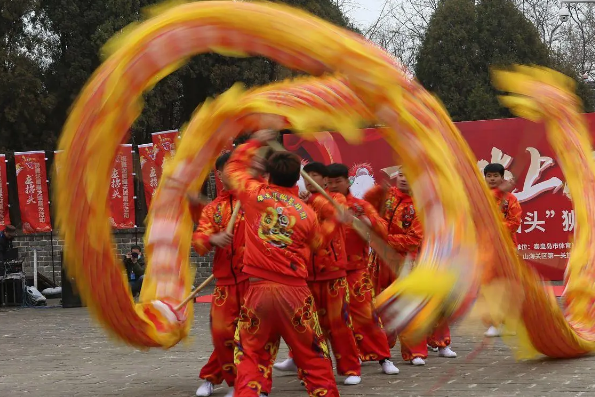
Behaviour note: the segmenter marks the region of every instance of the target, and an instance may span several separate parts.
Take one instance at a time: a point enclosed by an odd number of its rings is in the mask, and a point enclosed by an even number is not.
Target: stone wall
[[[28,277],[33,275],[34,250],[37,250],[38,271],[51,280],[55,280],[56,284],[61,285],[61,254],[63,247],[63,241],[59,239],[57,232],[52,233],[39,233],[32,235],[18,234],[14,241],[14,246],[18,248],[20,258],[24,260],[24,270]],[[131,245],[144,246],[143,241],[144,228],[125,230],[113,230],[118,255],[123,255],[130,250]],[[192,249],[190,259],[196,270],[196,282],[199,283],[212,274],[212,268],[213,252],[205,257],[199,257]],[[144,190],[135,187],[138,196],[136,202],[136,219],[145,219],[147,211],[144,205]],[[213,199],[216,195],[215,175],[212,171],[202,193]],[[18,209],[18,200],[11,205],[11,220],[20,232],[20,213],[15,209]],[[138,176],[141,171],[137,171]]]
[[[24,260],[24,270],[27,275],[33,275],[34,250],[37,250],[38,272],[61,285],[61,255],[63,247],[63,241],[59,239],[57,233],[52,234],[48,233],[40,233],[32,235],[18,235],[15,239],[13,244],[19,251],[20,258]],[[131,246],[137,244],[143,248],[143,238],[144,228],[139,228],[135,233],[135,229],[129,230],[117,230],[113,232],[118,254],[122,256],[129,251]],[[205,279],[211,274],[212,260],[212,253],[205,257],[200,257],[191,249],[191,263],[196,267],[196,283]]]

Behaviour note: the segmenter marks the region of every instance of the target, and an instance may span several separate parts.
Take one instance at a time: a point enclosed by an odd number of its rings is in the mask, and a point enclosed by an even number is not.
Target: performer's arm
[[[213,247],[210,241],[211,237],[219,232],[219,228],[213,220],[213,209],[211,206],[207,206],[202,212],[197,228],[192,238],[192,244],[195,250],[199,255],[203,256],[209,252]]]
[[[515,234],[522,222],[522,209],[520,204],[518,200],[514,195],[510,195],[508,211],[505,221],[505,226],[513,233]]]
[[[375,210],[379,213],[381,212],[384,205],[385,200],[386,196],[386,189],[380,185],[376,185],[366,192],[363,199],[372,205]]]
[[[262,184],[262,180],[254,175],[251,171],[252,161],[258,150],[264,144],[258,140],[252,139],[246,143],[236,148],[233,152],[225,167],[224,172],[230,183],[231,187],[231,192],[242,201],[242,199],[247,192],[254,189],[258,186]]]
[[[387,240],[388,236],[388,226],[386,220],[384,220],[370,203],[364,202],[363,204],[364,212],[366,216],[370,222],[370,226],[375,233],[384,240]]]
[[[421,244],[423,236],[423,231],[421,223],[416,216],[413,220],[411,225],[405,232],[401,234],[389,234],[387,241],[389,245],[399,252],[413,252],[418,250]]]

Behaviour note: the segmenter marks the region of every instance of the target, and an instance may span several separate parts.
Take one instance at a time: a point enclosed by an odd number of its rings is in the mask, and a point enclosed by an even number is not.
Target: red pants
[[[208,362],[201,370],[199,377],[208,381],[214,384],[220,384],[224,379],[230,387],[233,387],[236,376],[236,368],[234,362],[234,340],[236,328],[244,298],[249,285],[248,280],[235,285],[217,286],[214,291],[210,314],[211,330],[214,350]],[[270,391],[270,386],[265,390]]]
[[[295,287],[268,281],[252,282],[246,295],[236,333],[236,347],[235,360],[237,367],[235,397],[258,397],[263,390],[262,377],[270,378],[272,361],[276,356],[281,336],[293,352],[295,362],[299,370],[299,376],[304,382],[310,396],[338,397],[339,393],[336,385],[331,362],[315,309],[314,300],[307,287]]]
[[[337,373],[342,376],[361,375],[361,366],[359,360],[359,353],[352,325],[352,319],[350,315],[350,305],[348,284],[346,278],[340,278],[338,279],[312,282],[308,284],[314,298],[321,327],[327,341],[329,341],[336,360],[337,369]]]
[[[349,304],[355,337],[362,361],[378,361],[390,358],[391,354],[386,335],[382,327],[381,321],[377,315],[374,305],[374,291],[372,283],[367,270],[363,269],[348,272],[347,277],[349,288]]]
[[[447,324],[434,328],[433,333],[427,338],[416,344],[408,343],[408,339],[406,335],[399,335],[403,360],[408,361],[418,357],[424,359],[426,359],[428,355],[427,345],[442,348],[450,345],[451,341],[449,328]]]

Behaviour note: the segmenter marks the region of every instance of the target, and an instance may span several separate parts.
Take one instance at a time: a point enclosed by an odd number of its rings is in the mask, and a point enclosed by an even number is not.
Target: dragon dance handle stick
[[[214,275],[212,274],[202,283],[194,290],[190,294],[187,298],[185,298],[177,307],[176,305],[175,311],[178,311],[184,307],[188,303],[203,289],[214,280]],[[235,205],[229,222],[226,229],[227,234],[232,234],[236,220],[238,216],[241,204],[238,200]]]

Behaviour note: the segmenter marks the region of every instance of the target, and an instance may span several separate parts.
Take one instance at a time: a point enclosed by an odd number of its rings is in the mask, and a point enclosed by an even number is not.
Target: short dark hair
[[[501,175],[502,176],[504,176],[505,170],[504,166],[502,164],[496,163],[492,163],[487,165],[484,169],[484,176],[488,174],[489,173],[497,173]]]
[[[346,165],[338,163],[334,163],[327,166],[328,177],[330,178],[334,178],[343,177],[347,179],[349,179],[349,169]]]
[[[323,163],[317,162],[313,162],[306,164],[303,168],[304,172],[308,173],[308,174],[313,172],[318,174],[324,177],[328,177],[328,172],[327,167]]]
[[[298,180],[299,180],[301,167],[301,161],[300,157],[293,153],[286,151],[282,151],[272,154],[271,156],[267,161],[266,170],[269,174],[269,179],[272,184],[284,187],[294,187]]]
[[[142,251],[141,247],[138,245],[132,245],[131,247],[131,251],[135,249],[140,250],[138,251]]]
[[[217,171],[223,171],[223,169],[225,165],[229,159],[231,155],[231,153],[230,152],[226,152],[218,157],[215,164],[215,167]]]

